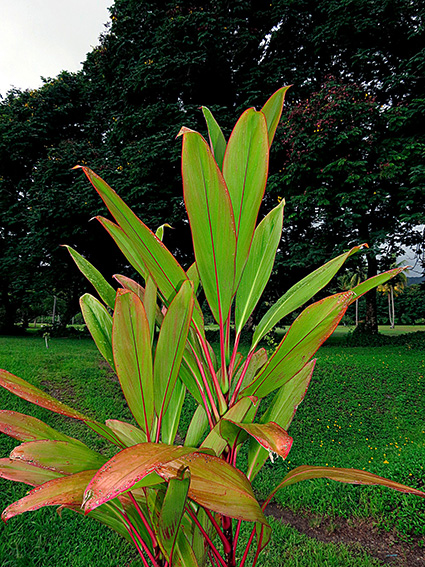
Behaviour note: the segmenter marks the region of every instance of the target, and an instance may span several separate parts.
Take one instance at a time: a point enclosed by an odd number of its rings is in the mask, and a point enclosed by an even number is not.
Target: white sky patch
[[[0,0],[0,94],[4,96],[12,87],[36,89],[42,85],[41,77],[54,77],[64,70],[75,72],[80,69],[87,53],[99,43],[99,36],[105,29],[104,25],[109,21],[108,7],[112,5],[113,0]]]

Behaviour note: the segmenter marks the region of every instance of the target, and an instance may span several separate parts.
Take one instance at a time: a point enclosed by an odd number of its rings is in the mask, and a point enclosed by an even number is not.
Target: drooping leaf
[[[269,147],[271,146],[277,127],[279,123],[282,112],[285,97],[286,93],[290,86],[284,86],[273,94],[267,101],[261,110],[264,114],[267,122],[268,132]]]
[[[122,442],[124,446],[129,447],[139,443],[143,443],[147,441],[146,433],[142,430],[128,423],[113,419],[111,419],[106,421],[106,425],[113,430],[116,435]]]
[[[90,470],[51,480],[35,488],[26,496],[7,507],[3,512],[1,516],[4,522],[15,516],[28,511],[33,511],[45,506],[77,506],[81,505],[85,488],[96,471]]]
[[[87,488],[85,499],[85,509],[86,513],[94,509],[131,488],[150,473],[155,471],[159,466],[179,457],[193,452],[194,448],[172,446],[156,443],[143,443],[124,449],[107,462],[95,475]]]
[[[253,336],[251,350],[253,350],[262,338],[284,317],[299,308],[310,299],[328,283],[342,266],[348,257],[360,250],[364,245],[353,247],[353,248],[328,262],[304,278],[292,287],[267,311],[256,328]]]
[[[223,163],[223,175],[231,200],[233,210],[236,234],[235,289],[236,289],[244,267],[246,263],[254,232],[260,206],[264,193],[267,179],[269,150],[266,119],[262,112],[257,112],[252,108],[244,112],[236,124],[228,142]]]
[[[285,459],[289,453],[292,445],[293,440],[284,429],[274,422],[262,423],[242,423],[231,420],[223,419],[221,423],[222,428],[227,426],[228,424],[244,431],[253,438],[263,447],[269,452],[275,453]]]
[[[272,270],[277,249],[281,237],[283,221],[283,214],[284,200],[279,205],[272,210],[261,222],[255,230],[253,239],[247,262],[240,281],[236,296],[235,321],[236,333],[239,334],[258,302],[269,279]]]
[[[104,303],[112,309],[114,308],[115,298],[115,290],[95,267],[76,251],[69,246],[65,246],[79,269],[94,287]]]
[[[89,294],[85,294],[80,299],[80,305],[83,316],[88,329],[92,336],[99,351],[111,367],[114,369],[114,361],[112,351],[112,318],[103,304],[99,302],[96,298]]]
[[[33,464],[22,461],[13,460],[9,458],[2,458],[0,461],[0,477],[11,481],[20,482],[33,486],[38,486],[50,480],[64,476],[57,471],[50,470],[36,466]]]
[[[154,371],[154,395],[156,412],[160,420],[167,408],[180,370],[181,363],[185,349],[194,305],[193,287],[190,281],[185,281],[178,293],[169,306],[160,331],[155,354]]]
[[[226,148],[226,141],[222,131],[220,127],[211,112],[207,107],[201,107],[207,125],[209,137],[210,146],[215,160],[220,170],[222,170],[223,162],[224,157]]]
[[[344,483],[368,485],[381,485],[402,492],[416,495],[425,498],[425,492],[407,486],[376,475],[363,470],[339,468],[334,468],[319,466],[310,466],[304,465],[294,469],[287,474],[282,481],[272,492],[265,502],[268,503],[278,490],[287,486],[306,480],[321,478],[326,478]]]
[[[116,371],[125,397],[129,407],[140,427],[149,435],[153,423],[154,413],[154,393],[151,342],[149,327],[144,307],[138,296],[130,291],[118,289],[116,303],[114,312],[112,334],[112,345]]]
[[[17,412],[5,410],[0,410],[0,432],[21,441],[49,440],[55,440],[80,443],[79,441],[57,431],[38,419]]]
[[[182,167],[184,197],[190,223],[197,267],[206,297],[214,317],[218,323],[226,321],[229,311],[233,293],[233,288],[236,246],[236,236],[234,219],[230,197],[222,175],[205,140],[196,132],[185,130],[183,134]]]
[[[346,292],[328,297],[307,307],[294,322],[276,350],[251,384],[244,389],[241,395],[254,395],[262,398],[274,390],[281,387],[303,368],[313,355],[332,333],[345,313],[353,294],[352,292]]]
[[[287,430],[299,405],[304,397],[311,379],[316,360],[316,358],[308,363],[290,380],[279,389],[268,409],[261,417],[260,422],[265,423],[269,421],[274,421],[284,429]],[[269,452],[265,449],[256,441],[252,438],[249,445],[248,460],[247,477],[252,481],[264,464],[269,456]]]
[[[96,469],[102,466],[106,460],[102,455],[90,449],[82,443],[78,444],[70,443],[65,441],[45,440],[26,442],[13,449],[10,455],[11,459],[24,461],[37,466],[53,470],[65,475],[73,474],[79,472]]]
[[[160,512],[158,527],[159,536],[158,540],[169,562],[173,562],[174,550],[187,498],[190,482],[190,474],[187,470],[183,477],[174,478],[169,481],[167,489]]]

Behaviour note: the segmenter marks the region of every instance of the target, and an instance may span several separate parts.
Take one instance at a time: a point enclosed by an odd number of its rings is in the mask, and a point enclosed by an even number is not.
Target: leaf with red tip
[[[82,443],[78,444],[70,443],[63,441],[42,440],[24,443],[15,448],[10,454],[10,458],[16,460],[24,461],[34,465],[59,472],[67,475],[88,470],[96,469],[102,466],[106,460],[102,455],[90,449]]]
[[[251,108],[244,112],[237,122],[229,139],[226,150],[223,163],[223,176],[226,183],[231,200],[233,210],[236,234],[235,285],[235,290],[238,284],[244,267],[246,263],[254,232],[261,202],[264,194],[268,173],[269,151],[267,127],[265,115]]]
[[[194,451],[194,448],[180,447],[154,443],[143,443],[124,449],[107,462],[95,475],[87,488],[85,498],[85,509],[86,513],[130,489],[138,482],[165,463]]]
[[[406,267],[402,267],[400,268],[396,268],[382,273],[370,278],[356,286],[352,290],[355,294],[350,303],[350,304],[355,302],[362,296],[369,291],[385,283],[405,270],[406,270]]]
[[[153,424],[154,412],[154,396],[151,340],[149,326],[144,307],[140,299],[131,291],[119,289],[117,293],[113,320],[112,337],[112,347],[116,371],[127,403],[137,422],[148,435]]]
[[[15,516],[28,511],[33,511],[45,506],[77,506],[81,505],[85,488],[96,471],[92,470],[78,473],[72,475],[51,480],[34,489],[26,496],[7,507],[2,514],[2,518],[4,522]]]
[[[384,486],[404,493],[413,494],[425,498],[425,492],[415,489],[368,472],[363,470],[339,468],[332,468],[320,466],[310,466],[304,465],[294,469],[287,474],[282,481],[272,492],[267,499],[265,505],[269,502],[279,489],[283,488],[302,481],[319,478],[325,478],[344,483],[367,485],[377,485]]]
[[[39,467],[33,464],[22,461],[13,460],[9,458],[2,458],[0,461],[0,477],[11,481],[20,482],[33,486],[38,486],[50,480],[64,476],[57,471],[54,471]]]
[[[0,432],[21,441],[49,440],[55,440],[79,443],[79,441],[57,431],[38,419],[17,412],[5,410],[0,410]]]
[[[271,146],[275,133],[279,123],[282,112],[285,96],[287,91],[291,85],[283,87],[274,93],[267,101],[261,110],[264,114],[267,120],[268,134],[269,146]]]
[[[261,398],[266,396],[274,390],[282,386],[304,367],[313,355],[332,333],[345,313],[353,294],[352,292],[346,292],[328,297],[307,307],[294,322],[274,353],[253,382],[244,389],[241,395],[254,395]]]
[[[269,452],[275,453],[285,459],[289,453],[292,445],[293,440],[284,429],[274,422],[262,423],[242,423],[230,420],[224,419],[220,421],[222,429],[230,424],[238,429],[242,429],[252,437],[263,447]]]
[[[296,411],[304,397],[311,379],[316,361],[316,358],[305,365],[294,377],[281,387],[268,408],[261,418],[261,423],[265,423],[269,421],[274,421],[285,430],[289,428]],[[252,481],[266,461],[269,456],[269,452],[265,449],[255,440],[251,438],[248,453],[248,462],[247,477]]]
[[[233,294],[234,268],[236,245],[236,238],[234,218],[230,197],[222,175],[205,140],[196,132],[189,131],[183,134],[182,162],[182,169],[184,196],[185,203],[191,227],[196,263],[208,303],[217,322],[225,322],[228,315]]]

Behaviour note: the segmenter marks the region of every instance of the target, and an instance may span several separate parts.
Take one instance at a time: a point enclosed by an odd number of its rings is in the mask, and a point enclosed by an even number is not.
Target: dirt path
[[[374,525],[372,520],[347,520],[339,518],[332,519],[326,518],[317,518],[313,516],[297,514],[272,502],[267,508],[266,515],[270,515],[291,526],[307,536],[326,543],[341,543],[349,546],[352,545],[354,550],[360,546],[372,556],[393,567],[425,567],[425,547],[419,544],[424,538],[414,537],[411,543],[406,543],[402,541],[393,533],[377,529]]]

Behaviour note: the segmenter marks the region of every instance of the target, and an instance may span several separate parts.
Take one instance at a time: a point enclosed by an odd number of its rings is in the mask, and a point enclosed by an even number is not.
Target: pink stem
[[[211,550],[208,550],[208,555],[211,563],[213,567],[218,567],[218,564]]]
[[[198,337],[207,362],[210,373],[212,377],[218,400],[219,400],[219,405],[225,407],[226,403],[224,397],[217,379],[213,364],[211,358],[209,351],[208,346],[200,333],[198,331]]]
[[[151,538],[153,547],[156,547],[157,543],[156,536],[143,513],[139,505],[131,492],[128,493],[130,499],[135,507],[143,523]]]
[[[227,538],[225,536],[220,527],[216,521],[213,515],[208,509],[204,508],[205,511],[207,515],[214,527],[223,544],[225,554],[228,555],[231,551],[231,545]]]
[[[127,514],[125,512],[121,512],[121,514],[126,522],[127,522],[128,526],[135,536],[145,552],[148,556],[152,563],[153,567],[160,567],[159,565],[153,556],[148,547],[139,534],[133,525],[130,521]]]
[[[133,542],[133,543],[137,549],[142,560],[143,564],[145,567],[149,567],[149,565],[146,560],[143,554],[143,551],[142,551],[133,535],[131,530],[127,525],[126,528]]]
[[[237,383],[230,402],[230,407],[235,403],[247,371],[251,360],[254,353],[254,351],[252,351],[248,356],[245,362],[244,367]]]
[[[186,510],[201,532],[205,538],[211,550],[214,554],[219,563],[224,567],[227,567],[223,559],[214,545],[212,541],[203,527],[200,523],[194,512],[188,507],[185,507]]]
[[[252,565],[252,567],[255,567],[256,564],[260,553],[261,551],[261,547],[263,536],[264,526],[262,526],[261,529],[261,531],[258,543],[257,548],[254,559]]]
[[[240,333],[238,333],[235,338],[235,341],[231,359],[229,366],[229,380],[231,380],[233,373],[234,366],[237,353],[238,346],[240,338]]]
[[[242,522],[240,519],[237,524],[237,526],[235,532],[233,544],[233,561],[235,564],[236,558],[236,553],[238,540],[241,526]]]
[[[250,547],[252,543],[253,538],[255,533],[255,526],[253,529],[246,548],[240,564],[239,567],[243,567],[245,563],[247,556],[249,552]]]
[[[203,380],[204,386],[206,390],[211,406],[216,421],[219,421],[220,417],[219,413],[214,401],[211,390],[208,383],[202,363],[199,359],[195,350],[192,345],[190,345],[195,358]],[[200,391],[201,393],[201,388]]]

